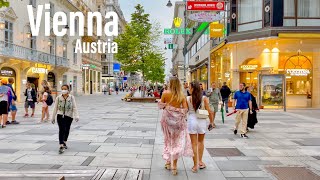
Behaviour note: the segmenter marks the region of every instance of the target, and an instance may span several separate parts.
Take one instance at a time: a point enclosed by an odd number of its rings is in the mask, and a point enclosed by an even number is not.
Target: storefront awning
[[[320,33],[279,33],[278,36],[280,38],[307,38],[312,39],[319,38],[320,40]]]

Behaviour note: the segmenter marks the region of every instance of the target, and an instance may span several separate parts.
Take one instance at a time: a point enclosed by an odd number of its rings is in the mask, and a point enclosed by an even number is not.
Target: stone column
[[[312,107],[315,108],[319,108],[320,106],[320,80],[319,82],[320,76],[320,48],[316,48],[314,49],[313,58],[313,66],[312,89]]]

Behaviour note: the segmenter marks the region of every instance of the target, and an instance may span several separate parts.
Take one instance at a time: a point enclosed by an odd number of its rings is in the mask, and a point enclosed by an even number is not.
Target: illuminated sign
[[[34,67],[30,70],[32,70],[32,73],[47,74],[48,72],[48,70],[44,68],[36,68]]]
[[[258,67],[258,65],[242,65],[241,64],[240,69],[245,71],[252,70],[256,70]]]
[[[1,75],[4,76],[12,76],[13,75],[13,71],[5,70],[1,70]]]
[[[184,34],[191,35],[192,33],[192,29],[190,28],[168,28],[164,29],[164,34],[167,35],[172,35],[177,34],[175,35]]]
[[[225,10],[225,2],[207,2],[187,1],[187,10],[190,11],[221,11]]]
[[[291,76],[306,76],[310,74],[310,70],[308,69],[288,69],[286,70],[287,74],[289,74]]]
[[[212,38],[216,38],[223,37],[224,33],[224,26],[223,24],[219,24],[211,23],[210,26],[210,37]]]

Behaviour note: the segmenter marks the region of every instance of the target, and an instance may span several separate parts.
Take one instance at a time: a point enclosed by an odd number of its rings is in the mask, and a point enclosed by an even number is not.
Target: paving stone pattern
[[[306,167],[316,174],[320,174],[320,125],[319,118],[308,116],[308,114],[294,111],[285,113],[281,111],[263,111],[259,113],[259,123],[256,128],[248,133],[249,139],[241,139],[238,135],[234,135],[232,130],[235,116],[227,117],[222,125],[221,113],[217,114],[216,124],[217,128],[206,134],[204,160],[208,167],[196,174],[191,172],[193,162],[191,158],[181,158],[178,163],[178,177],[173,177],[170,172],[164,169],[164,162],[162,158],[163,138],[159,121],[161,114],[155,103],[146,104],[140,103],[128,103],[120,100],[124,93],[119,95],[84,96],[76,98],[79,107],[80,119],[78,123],[73,123],[68,143],[69,149],[62,155],[58,155],[58,127],[49,123],[39,124],[41,106],[37,105],[36,118],[22,118],[23,112],[22,104],[19,105],[18,121],[22,123],[18,125],[9,125],[4,129],[0,129],[0,170],[44,170],[49,169],[72,170],[89,170],[113,168],[132,168],[144,170],[144,180],[180,179],[185,180],[201,179],[230,180],[270,180],[276,178],[265,168],[270,167]]]

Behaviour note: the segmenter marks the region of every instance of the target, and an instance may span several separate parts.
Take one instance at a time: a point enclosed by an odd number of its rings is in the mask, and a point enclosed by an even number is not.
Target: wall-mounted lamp
[[[22,83],[25,85],[27,82],[28,81],[24,79],[23,81],[22,79]]]
[[[66,48],[66,45],[63,45],[63,49],[65,52]]]
[[[32,36],[32,35],[30,31],[29,30],[26,34],[26,35],[29,40]]]
[[[5,27],[5,22],[1,17],[0,19],[0,30],[3,30]]]
[[[62,81],[59,81],[59,84],[62,85]]]
[[[51,41],[48,41],[48,46],[51,46]]]

